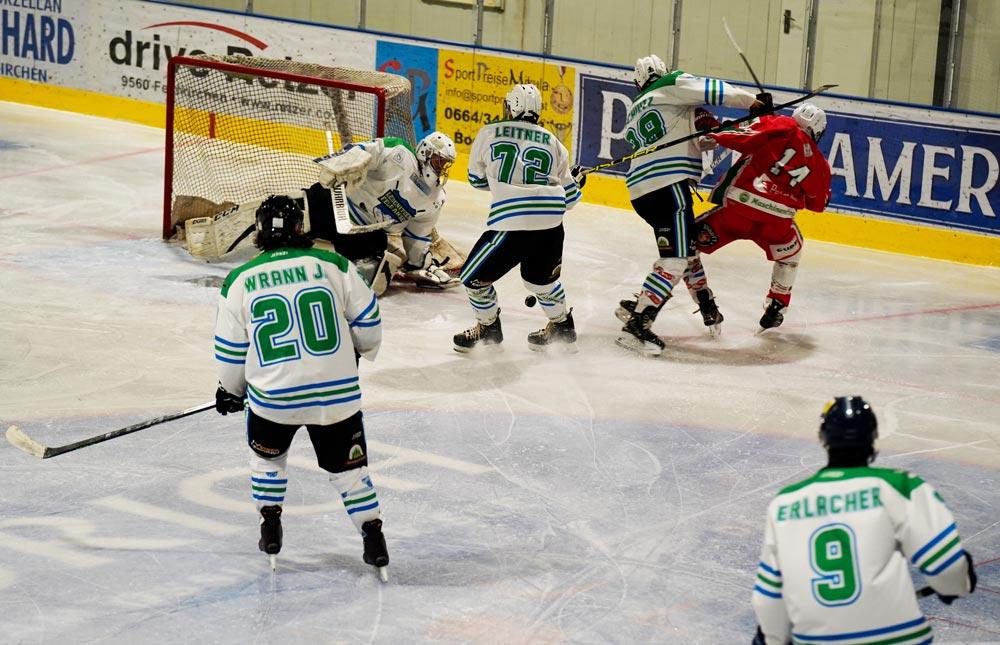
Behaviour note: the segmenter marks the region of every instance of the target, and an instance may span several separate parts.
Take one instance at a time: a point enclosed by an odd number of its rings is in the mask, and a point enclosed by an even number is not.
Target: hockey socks
[[[380,512],[376,490],[367,472],[367,466],[340,473],[330,473],[330,480],[340,492],[347,514],[360,532],[364,523],[379,518]]]
[[[497,294],[492,284],[482,287],[472,287],[466,286],[467,295],[471,306],[473,307],[477,320],[484,325],[490,325],[498,316]]]

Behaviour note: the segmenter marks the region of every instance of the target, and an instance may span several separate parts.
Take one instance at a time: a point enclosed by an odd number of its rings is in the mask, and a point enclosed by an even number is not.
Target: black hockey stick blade
[[[253,232],[256,230],[256,224],[251,224],[232,242],[226,250],[225,253],[228,253],[232,251],[245,239]]]
[[[789,107],[796,105],[837,86],[837,84],[827,84],[818,87],[805,94],[787,102],[775,105],[763,113],[752,115],[747,115],[738,119],[725,121],[716,127],[705,130],[700,130],[686,136],[647,148],[642,149],[620,158],[588,168],[581,168],[580,174],[586,175],[596,171],[607,169],[646,155],[680,144],[699,137],[724,131],[764,115],[772,114]]]
[[[215,402],[213,401],[176,413],[158,417],[69,444],[52,447],[43,445],[26,434],[18,426],[10,426],[5,434],[8,441],[15,446],[40,459],[45,459],[99,443],[170,421],[178,419],[215,408]]]

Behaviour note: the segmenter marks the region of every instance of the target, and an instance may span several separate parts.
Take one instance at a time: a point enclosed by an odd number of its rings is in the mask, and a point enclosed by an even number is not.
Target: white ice
[[[506,338],[502,354],[468,358],[451,350],[451,337],[474,320],[462,289],[439,294],[397,288],[381,302],[386,339],[376,364],[362,364],[366,425],[390,552],[391,583],[382,586],[361,558],[361,544],[302,433],[293,444],[283,550],[274,576],[256,547],[257,522],[249,496],[242,420],[208,412],[40,462],[3,441],[0,494],[0,641],[16,643],[288,642],[621,643],[748,643],[755,625],[749,601],[767,503],[780,487],[815,472],[824,458],[816,440],[819,409],[832,396],[857,392],[870,400],[880,420],[882,464],[913,469],[936,485],[950,505],[980,571],[980,592],[947,608],[932,597],[921,601],[943,642],[1000,641],[1000,271],[809,241],[784,327],[759,337],[753,335],[771,270],[756,246],[737,243],[704,260],[725,320],[722,338],[711,340],[685,293],[671,301],[655,325],[669,346],[661,359],[642,359],[615,347],[614,304],[641,283],[656,250],[643,222],[627,211],[582,204],[567,217],[563,279],[580,335],[578,355],[541,355],[528,351],[524,336],[544,323],[540,311],[523,306],[525,292],[516,271],[498,283]],[[206,264],[159,238],[162,191],[162,130],[3,102],[0,121],[0,425],[15,424],[46,445],[59,445],[212,400],[216,380],[211,339],[217,282],[233,264]],[[468,248],[481,231],[488,198],[453,179],[440,229],[456,245]]]

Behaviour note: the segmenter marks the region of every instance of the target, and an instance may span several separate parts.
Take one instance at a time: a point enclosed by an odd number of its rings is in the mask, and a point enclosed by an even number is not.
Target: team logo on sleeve
[[[704,247],[711,246],[718,242],[718,237],[710,224],[703,224],[697,235],[697,246]]]
[[[355,444],[350,447],[348,458],[351,462],[360,460],[365,457],[364,451],[359,444]]]

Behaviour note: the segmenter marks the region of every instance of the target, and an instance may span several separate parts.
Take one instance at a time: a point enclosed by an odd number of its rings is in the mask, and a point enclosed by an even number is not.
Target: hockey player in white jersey
[[[706,326],[716,334],[722,320],[694,246],[694,216],[691,184],[700,178],[702,171],[701,153],[693,139],[650,154],[632,162],[627,172],[626,181],[632,205],[637,214],[653,228],[659,254],[634,301],[622,300],[616,314],[627,321],[616,341],[619,346],[647,355],[660,355],[666,344],[650,330],[653,322],[679,282],[684,278],[698,306]],[[635,81],[639,91],[628,110],[625,137],[636,151],[696,132],[695,108],[706,104],[750,108],[752,113],[765,110],[770,102],[770,95],[762,94],[760,98],[717,79],[697,77],[678,70],[670,72],[659,57],[651,55],[636,60]]]
[[[373,361],[381,344],[381,321],[376,297],[350,261],[336,253],[312,248],[313,242],[303,234],[303,212],[290,197],[272,195],[258,207],[256,243],[263,253],[230,273],[221,289],[215,333],[215,352],[221,380],[216,395],[216,409],[222,414],[246,411],[247,442],[253,454],[250,462],[252,495],[262,517],[259,549],[273,557],[282,549],[281,512],[287,486],[286,465],[289,447],[297,430],[305,424],[320,465],[338,490],[348,515],[364,538],[364,561],[378,568],[381,577],[387,580],[388,555],[382,530],[377,492],[367,472],[368,457],[361,408],[358,363],[361,356]]]
[[[432,233],[446,198],[444,187],[451,166],[456,158],[456,149],[451,139],[441,132],[432,132],[420,141],[415,150],[405,140],[389,137],[347,146],[338,152],[318,160],[321,166],[320,181],[306,191],[310,213],[319,211],[320,217],[311,216],[311,236],[332,242],[336,250],[355,262],[376,264],[375,277],[388,282],[398,267],[419,286],[430,288],[448,288],[458,286],[460,282],[435,261],[431,254]],[[346,184],[351,226],[360,228],[360,232],[338,231],[333,216],[330,189],[341,183]],[[405,257],[401,267],[395,255],[386,252],[388,233],[400,233]],[[381,283],[373,281],[379,294],[384,288]]]
[[[454,350],[466,353],[479,344],[496,345],[503,341],[495,282],[519,264],[523,284],[536,298],[548,320],[547,326],[528,335],[529,348],[539,351],[556,342],[572,350],[577,339],[572,313],[567,307],[565,293],[560,281],[564,235],[563,214],[580,200],[580,188],[570,169],[568,151],[556,137],[538,123],[542,105],[541,95],[534,84],[515,85],[506,95],[504,103],[505,120],[484,126],[477,134],[470,152],[468,178],[472,187],[490,191],[492,200],[486,223],[487,229],[473,246],[460,276],[477,319],[475,326],[454,336]]]
[[[819,435],[829,457],[828,465],[810,478],[784,488],[770,504],[752,601],[760,625],[753,643],[770,645],[835,643],[839,645],[914,645],[932,642],[932,630],[917,603],[908,566],[917,566],[930,586],[946,604],[975,590],[976,578],[970,555],[964,550],[954,519],[939,494],[921,478],[907,471],[870,467],[876,454],[877,422],[872,409],[861,397],[837,397],[824,408]]]
[[[432,235],[446,197],[444,186],[456,157],[456,149],[451,139],[439,132],[433,132],[421,140],[415,149],[403,139],[388,137],[345,146],[342,150],[317,160],[320,180],[307,188],[286,193],[305,211],[305,232],[310,238],[329,242],[338,253],[354,262],[380,295],[398,268],[420,287],[441,289],[459,286],[460,282],[435,260],[431,253]],[[213,230],[197,237],[215,241],[195,249],[189,238],[189,250],[198,256],[218,257],[233,249],[254,230],[254,214],[264,197],[237,205],[213,217],[198,219]],[[346,230],[339,230],[334,215],[332,188],[338,184],[345,184],[350,220]],[[400,233],[403,258],[386,250],[390,233]],[[195,213],[224,206],[201,200],[190,200]]]

